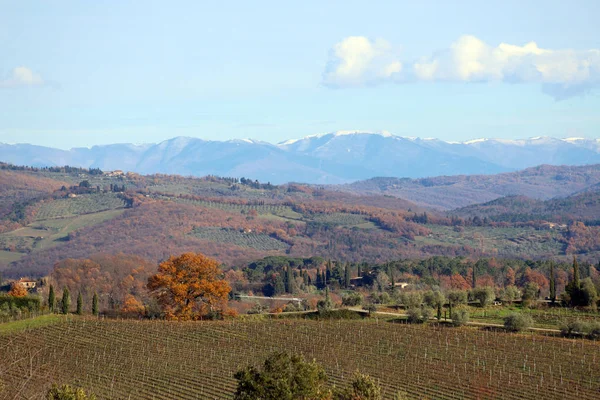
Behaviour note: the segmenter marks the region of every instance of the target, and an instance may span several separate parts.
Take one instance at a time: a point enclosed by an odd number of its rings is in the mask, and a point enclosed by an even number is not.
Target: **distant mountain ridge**
[[[476,204],[491,202],[489,209],[499,204],[504,204],[501,200],[495,203],[491,201],[508,196],[522,196],[517,199],[528,203],[589,193],[600,192],[600,164],[581,166],[559,166],[543,165],[514,172],[491,175],[470,175],[444,176],[416,179],[400,178],[374,178],[349,184],[336,186],[338,190],[363,195],[382,195],[393,196],[417,203],[422,206],[436,208],[440,210],[449,210],[463,208],[465,215],[477,215],[479,209],[466,207]],[[513,206],[524,207],[514,200],[510,200]]]
[[[209,174],[257,179],[264,182],[283,183],[292,181],[319,184],[340,184],[380,176],[418,178],[445,175],[493,174],[513,171],[543,164],[560,165],[583,165],[600,163],[600,139],[536,137],[522,140],[484,139],[457,142],[396,136],[388,132],[339,131],[289,140],[275,144],[249,139],[238,139],[223,141],[202,140],[198,138],[178,137],[156,144],[141,145],[119,144],[64,150],[26,144],[0,144],[0,161],[37,167],[67,165],[108,170],[118,169],[146,174],[163,173],[200,176]]]

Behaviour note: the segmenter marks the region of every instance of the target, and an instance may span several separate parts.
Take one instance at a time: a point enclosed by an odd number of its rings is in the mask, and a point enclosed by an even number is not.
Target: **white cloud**
[[[337,44],[332,51],[330,62],[324,76],[324,83],[335,86],[352,86],[387,81],[401,82],[418,81],[478,82],[493,81],[516,83],[542,83],[544,92],[558,99],[585,93],[595,86],[600,84],[600,50],[546,49],[539,47],[534,41],[521,46],[504,43],[494,47],[474,36],[466,35],[459,38],[447,48],[432,55],[423,57],[413,63],[403,63],[408,67],[402,68],[402,63],[391,55],[391,45],[382,39],[372,42],[363,37],[350,37]]]
[[[0,81],[0,88],[10,88],[24,86],[34,86],[43,85],[44,81],[40,75],[35,73],[30,69],[24,66],[20,66],[13,69],[9,74],[6,79]]]
[[[373,41],[361,36],[353,36],[345,39],[335,45],[331,52],[329,61],[323,77],[324,84],[334,87],[349,86],[356,86],[375,83],[382,80],[392,79],[397,74],[402,71],[402,63],[394,57],[394,52],[391,45],[383,39],[377,39]]]

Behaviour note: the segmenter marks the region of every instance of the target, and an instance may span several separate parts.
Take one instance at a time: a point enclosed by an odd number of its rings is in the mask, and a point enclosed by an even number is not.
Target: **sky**
[[[389,131],[395,135],[461,141],[482,137],[511,139],[540,136],[600,138],[600,1],[538,1],[322,1],[140,1],[0,0],[0,143],[28,143],[63,148],[113,143],[154,143],[181,135],[213,140],[250,138],[275,143],[283,140],[339,130]]]

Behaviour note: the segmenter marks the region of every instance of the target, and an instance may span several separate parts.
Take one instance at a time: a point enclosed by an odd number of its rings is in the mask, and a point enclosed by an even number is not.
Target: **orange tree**
[[[201,254],[186,253],[177,257],[173,256],[159,265],[157,274],[150,277],[148,281],[148,289],[161,305],[167,319],[188,320],[200,319],[205,316],[225,312],[228,296],[231,289],[227,282],[222,277],[222,273],[216,261]]]
[[[11,285],[11,288],[8,294],[11,296],[16,297],[24,297],[28,295],[28,290],[21,284],[17,282],[13,282]]]

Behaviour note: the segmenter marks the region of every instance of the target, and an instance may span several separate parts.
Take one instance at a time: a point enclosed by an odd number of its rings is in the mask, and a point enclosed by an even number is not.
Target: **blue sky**
[[[0,0],[0,143],[26,142],[64,148],[119,142],[156,142],[176,136],[190,136],[216,140],[248,137],[271,142],[338,130],[386,130],[398,135],[464,140],[482,137],[521,138],[541,136],[600,138],[600,5],[599,1],[313,1],[293,2],[271,1],[107,1],[103,2]]]

